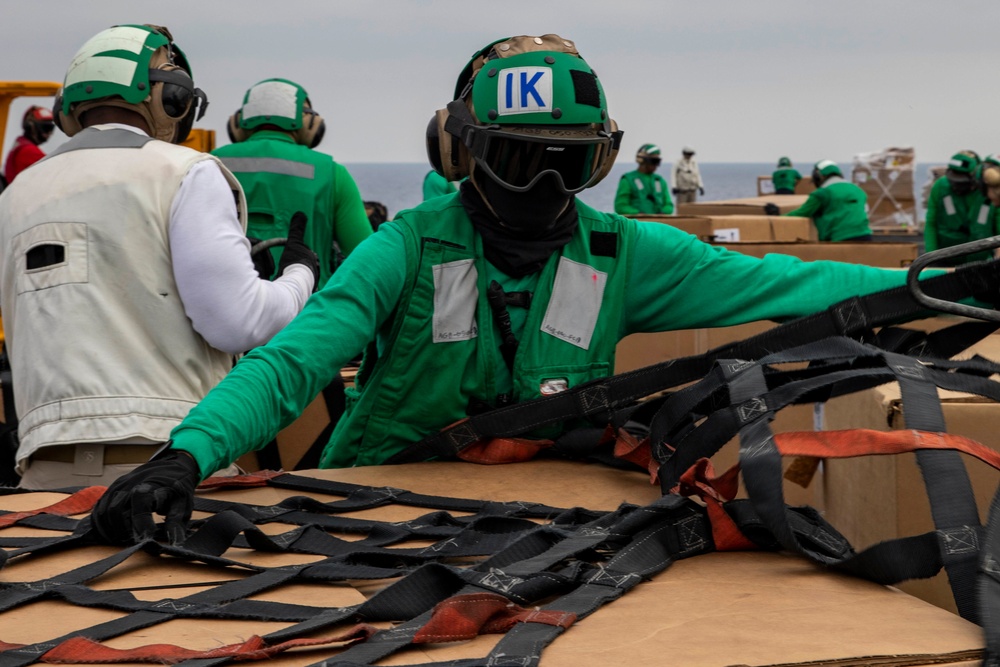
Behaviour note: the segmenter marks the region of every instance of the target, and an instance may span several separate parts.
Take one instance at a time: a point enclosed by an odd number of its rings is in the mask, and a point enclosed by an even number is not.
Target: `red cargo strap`
[[[929,449],[950,449],[971,455],[1000,470],[1000,453],[966,437],[953,434],[912,430],[880,431],[865,429],[847,429],[849,430],[788,432],[773,435],[775,444],[782,456],[809,456],[825,458],[843,458],[864,455],[889,455]]]
[[[523,462],[533,459],[539,451],[552,446],[553,440],[535,440],[524,438],[494,438],[487,440],[480,440],[457,452],[457,457],[462,460],[479,464],[493,465],[498,464]]]
[[[625,460],[646,469],[650,475],[650,483],[655,485],[658,481],[658,463],[653,459],[648,436],[640,440],[623,429],[619,429],[615,443],[613,454],[617,458]]]
[[[231,657],[241,661],[268,659],[289,649],[307,647],[325,647],[336,644],[343,644],[344,648],[372,636],[379,629],[367,624],[357,624],[344,634],[333,637],[310,639],[305,638],[295,639],[269,646],[262,637],[255,635],[243,642],[205,650],[193,650],[169,644],[152,644],[126,649],[112,648],[84,637],[74,637],[63,642],[43,654],[39,660],[45,663],[76,664],[93,663],[132,663],[137,662],[163,664],[173,664],[187,660]],[[0,651],[21,648],[25,644],[13,644],[0,641]]]
[[[717,551],[740,551],[755,550],[759,548],[743,534],[724,508],[723,503],[734,498],[739,490],[739,466],[735,465],[719,476],[715,476],[714,469],[709,459],[701,458],[683,474],[675,492],[685,496],[696,496],[703,500],[706,506]]]
[[[576,614],[554,610],[529,610],[517,605],[501,595],[488,593],[476,593],[454,596],[439,603],[434,607],[431,619],[414,635],[413,644],[463,641],[472,639],[481,634],[503,634],[519,622],[529,622],[568,628],[576,621]]]
[[[4,528],[15,524],[21,520],[41,514],[49,514],[63,516],[68,516],[85,513],[91,511],[99,498],[103,495],[107,487],[101,486],[91,486],[80,490],[53,504],[42,508],[0,515],[0,528]]]
[[[267,486],[267,482],[271,479],[286,474],[284,471],[264,470],[237,476],[211,476],[200,483],[198,487],[200,490],[226,488],[253,488]]]

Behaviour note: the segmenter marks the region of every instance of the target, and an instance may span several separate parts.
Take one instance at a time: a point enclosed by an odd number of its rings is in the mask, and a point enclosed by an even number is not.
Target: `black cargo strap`
[[[443,511],[406,522],[352,526],[367,537],[347,544],[313,524],[304,524],[284,533],[264,533],[254,524],[289,518],[288,511],[316,513],[317,517],[395,502],[431,505],[435,496],[285,475],[269,480],[268,485],[343,496],[343,500],[288,499],[272,506],[225,503],[200,496],[198,510],[209,510],[212,502],[220,512],[195,524],[196,530],[183,545],[171,547],[150,540],[70,572],[41,580],[0,584],[5,610],[43,599],[58,599],[67,604],[108,609],[123,614],[114,620],[0,653],[0,667],[32,665],[65,640],[81,635],[100,642],[177,618],[250,619],[290,624],[263,637],[269,646],[350,622],[398,622],[364,641],[314,664],[368,665],[409,646],[438,603],[466,593],[498,593],[518,605],[536,605],[581,619],[680,559],[713,550],[712,535],[703,506],[671,494],[643,507],[624,505],[611,512],[558,509],[532,503],[493,503],[486,501],[440,498],[440,505],[481,510],[472,516],[452,516]],[[154,556],[205,563],[223,573],[236,567],[249,574],[179,598],[142,601],[125,590],[99,590],[87,586],[140,549]],[[248,599],[253,595],[294,583],[397,578],[395,582],[360,605],[332,608]],[[507,633],[487,656],[432,665],[536,664],[543,648],[565,630],[562,626],[523,622]],[[824,558],[836,558],[851,551],[846,541],[811,509],[784,509],[796,542],[809,545]],[[307,553],[327,556],[319,562],[270,568],[217,555],[244,545],[260,551]],[[781,547],[749,501],[733,501],[726,508],[746,534],[766,550]],[[178,664],[195,667],[225,664],[240,656],[235,653],[220,657],[186,660]],[[450,564],[456,558],[482,554],[488,558],[465,570]],[[78,546],[88,546],[88,519],[77,524]],[[517,513],[548,517],[544,525],[512,517]],[[417,547],[386,549],[379,545],[419,541]]]
[[[978,593],[980,602],[980,621],[985,633],[986,650],[982,667],[1000,667],[1000,488],[992,500],[979,566],[980,572]]]
[[[264,637],[273,644],[342,623],[403,621],[330,659],[325,664],[369,664],[409,645],[437,603],[463,592],[487,592],[501,595],[518,604],[535,605],[583,617],[667,567],[674,560],[713,550],[711,533],[703,507],[687,499],[670,494],[644,507],[624,505],[614,511],[563,510],[533,503],[509,503],[439,498],[441,506],[481,509],[473,516],[453,516],[443,511],[405,522],[345,526],[368,535],[360,541],[346,542],[309,523],[278,534],[266,534],[254,525],[308,511],[323,516],[394,502],[412,501],[420,506],[432,504],[434,496],[285,475],[267,482],[325,494],[345,494],[343,501],[322,502],[305,498],[272,506],[240,505],[199,497],[198,509],[205,510],[214,502],[223,511],[195,524],[196,530],[182,546],[166,546],[150,540],[69,572],[42,580],[0,583],[0,609],[7,610],[44,598],[55,598],[69,604],[110,609],[125,614],[119,618],[0,654],[0,667],[33,664],[66,639],[83,635],[99,642],[176,618],[254,619],[286,622],[292,625]],[[87,586],[140,549],[153,556],[200,562],[223,569],[239,568],[250,575],[179,598],[147,601],[122,590],[98,590]],[[294,583],[398,578],[364,603],[339,609],[247,599],[258,593]],[[497,664],[501,656],[534,665],[542,648],[563,631],[563,627],[528,622],[510,631],[480,664]],[[231,548],[245,545],[257,550],[318,554],[326,558],[314,563],[269,568],[220,556]],[[18,553],[20,558],[52,552],[58,541],[69,548],[64,535]],[[75,546],[94,545],[87,518],[77,523]],[[203,667],[227,663],[236,655],[187,661],[178,664]],[[488,556],[467,570],[451,565],[455,557]],[[418,540],[418,546],[388,549],[383,545]],[[542,525],[515,516],[519,514],[548,518]]]
[[[177,618],[256,619],[291,624],[264,637],[271,645],[344,623],[389,621],[401,623],[316,664],[366,665],[409,646],[439,602],[470,591],[499,594],[516,603],[583,617],[667,567],[674,560],[713,550],[714,544],[703,506],[671,494],[643,508],[625,504],[612,512],[556,508],[538,504],[441,498],[388,487],[368,487],[283,474],[266,483],[279,488],[340,497],[326,502],[308,496],[290,497],[274,505],[247,505],[199,495],[195,508],[215,515],[193,523],[196,531],[180,546],[170,547],[149,540],[62,575],[40,580],[0,584],[4,610],[42,599],[57,598],[68,604],[109,609],[125,614],[120,618],[0,654],[0,667],[32,664],[62,641],[77,635],[101,641]],[[152,601],[138,600],[128,591],[95,589],[87,586],[140,549],[154,556],[205,563],[223,573],[238,568],[249,575],[184,597]],[[814,511],[782,507],[783,520],[775,521],[767,504],[762,511],[750,501],[734,501],[726,507],[746,535],[763,548],[775,549],[788,542],[825,564],[850,559],[851,546]],[[294,583],[386,579],[399,580],[360,605],[330,608],[247,599],[258,593]],[[563,631],[562,627],[528,622],[517,625],[483,658],[434,664],[536,664],[542,648]],[[233,547],[247,547],[260,551],[306,553],[324,556],[319,562],[270,568],[221,556]],[[446,508],[408,521],[387,523],[334,515],[393,503]],[[87,519],[77,522],[76,533],[16,551],[19,559],[93,543]],[[878,569],[894,559],[877,554],[854,568],[877,580]],[[283,533],[265,533],[256,526],[278,520],[297,526]],[[226,664],[237,655],[223,657],[180,662],[188,667]],[[487,559],[465,570],[451,564],[455,559],[486,555]],[[904,546],[920,551],[920,562],[928,561],[926,541],[908,540]],[[343,541],[329,530],[364,535],[361,540]],[[771,533],[770,525],[788,526],[791,537]],[[934,574],[913,566],[911,576]],[[474,512],[471,516],[454,516],[450,512]],[[545,519],[540,526],[527,517]]]
[[[740,461],[747,489],[758,513],[784,548],[813,556],[793,538],[784,517],[780,459],[769,424],[777,410],[814,395],[820,389],[832,391],[834,396],[857,390],[860,379],[864,388],[895,380],[901,387],[907,429],[944,433],[945,427],[936,387],[977,394],[1000,402],[1000,384],[981,374],[1000,371],[999,365],[981,361],[926,363],[844,339],[833,339],[762,358],[759,362],[719,361],[718,370],[700,383],[681,391],[665,401],[660,413],[676,417],[687,408],[694,419],[710,405],[711,414],[696,426],[661,420],[651,428],[660,445],[652,447],[654,456],[661,462],[660,478],[663,489],[672,488],[686,468],[701,456],[711,456],[738,432],[740,437]],[[916,452],[932,509],[935,532],[909,540],[902,544],[886,543],[860,554],[859,558],[879,561],[875,571],[853,559],[814,559],[884,583],[895,583],[909,578],[922,567],[919,559],[931,558],[926,564],[934,573],[944,564],[960,614],[976,623],[980,618],[975,591],[982,530],[968,475],[957,451],[920,450]],[[853,346],[855,358],[879,364],[875,366],[843,368],[803,378],[803,371],[766,371],[768,365],[811,360],[829,353],[833,361],[847,359]],[[716,390],[721,386],[728,392],[728,406],[718,405],[721,398]],[[664,438],[664,433],[684,433],[678,439]],[[963,373],[963,366],[969,366],[973,373]],[[781,384],[789,375],[794,380]]]
[[[720,359],[756,359],[771,352],[834,336],[857,338],[871,337],[871,328],[886,326],[929,313],[915,301],[905,285],[865,296],[848,299],[816,314],[796,319],[743,341],[714,349],[703,355],[682,358],[582,384],[557,394],[506,406],[470,417],[423,439],[388,459],[387,464],[411,463],[436,458],[453,459],[458,452],[481,440],[522,435],[540,427],[572,420],[607,418],[615,410],[647,396],[697,380],[709,372],[714,361]],[[953,272],[920,281],[926,293],[940,299],[955,301],[992,295],[991,302],[1000,298],[1000,264],[1000,260],[960,268]],[[969,341],[973,335],[985,336],[995,329],[985,326],[967,329]]]

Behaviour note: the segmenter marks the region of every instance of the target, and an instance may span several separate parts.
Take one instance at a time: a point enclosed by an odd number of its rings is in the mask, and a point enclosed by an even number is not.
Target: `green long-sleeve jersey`
[[[804,205],[784,215],[811,218],[817,228],[819,241],[843,241],[871,234],[866,206],[867,196],[859,186],[838,178],[831,178],[819,188],[811,193]]]
[[[795,168],[782,168],[773,172],[772,177],[772,182],[776,192],[793,192],[801,179],[801,175]]]
[[[346,260],[324,289],[312,296],[301,314],[267,344],[250,352],[172,433],[173,447],[192,453],[206,476],[270,439],[282,428],[292,422],[345,363],[374,341],[377,349],[386,339],[408,280],[402,228],[394,222],[384,224]],[[591,211],[591,215],[608,216],[622,225],[638,225],[631,244],[632,267],[625,286],[622,313],[615,335],[620,339],[631,333],[733,325],[763,319],[785,319],[812,313],[846,298],[904,284],[906,272],[826,261],[804,262],[788,255],[772,254],[760,259],[700,242],[693,236],[665,224],[637,221]],[[538,275],[514,279],[491,267],[489,278],[497,280],[507,292],[532,290]],[[525,318],[519,308],[510,311],[514,335],[522,336]],[[490,362],[500,377],[507,367],[498,348]]]
[[[636,170],[625,174],[620,179],[614,202],[614,209],[617,214],[673,214],[674,206],[666,180],[658,174],[646,174]]]
[[[935,181],[929,194],[924,231],[925,250],[929,252],[996,235],[999,231],[997,207],[992,206],[982,191],[978,188],[964,195],[956,194],[945,176]],[[988,250],[956,259],[952,264],[957,264],[990,259],[992,255]]]
[[[336,248],[345,255],[350,254],[372,231],[357,185],[348,171],[330,156],[297,144],[291,136],[283,132],[265,130],[254,133],[245,141],[220,147],[213,151],[234,174],[246,193],[248,212],[248,236],[265,239],[287,236],[291,216],[299,210],[308,217],[305,242],[319,256],[320,272],[319,286],[324,285],[337,265]],[[272,248],[275,266],[279,264],[282,246]]]

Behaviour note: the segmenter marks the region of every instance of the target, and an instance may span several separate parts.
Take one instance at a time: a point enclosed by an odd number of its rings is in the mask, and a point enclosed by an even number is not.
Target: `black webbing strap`
[[[930,503],[933,520],[939,536],[945,566],[959,613],[965,618],[978,623],[979,617],[976,595],[977,562],[982,531],[975,499],[965,466],[958,453],[953,451],[932,451],[920,450],[916,454]],[[936,385],[931,382],[927,372],[915,359],[887,353],[885,358],[895,372],[900,387],[904,409],[904,420],[907,428],[935,432],[946,432],[946,427]]]
[[[644,397],[700,379],[710,370],[716,359],[757,359],[771,352],[834,336],[858,337],[868,335],[872,328],[889,325],[926,314],[926,309],[917,303],[906,287],[902,286],[841,302],[819,313],[796,319],[740,342],[718,348],[702,355],[673,360],[580,385],[557,394],[510,405],[470,417],[423,439],[388,459],[389,464],[411,463],[434,458],[452,458],[463,449],[481,440],[522,435],[540,427],[572,420],[606,417],[614,410]],[[988,296],[995,298],[1000,291],[1000,260],[960,268],[953,272],[920,281],[926,293],[941,299],[951,301]]]
[[[516,603],[584,617],[670,565],[675,560],[714,550],[705,508],[680,496],[667,495],[646,506],[623,505],[610,513],[580,509],[560,510],[531,503],[503,503],[441,498],[443,504],[475,512],[475,516],[450,516],[440,511],[401,523],[360,522],[350,527],[365,534],[352,551],[342,549],[343,541],[299,516],[312,512],[321,520],[335,513],[356,511],[364,498],[369,507],[384,505],[386,497],[428,507],[435,498],[398,489],[371,488],[289,475],[267,481],[308,492],[340,495],[350,502],[287,499],[275,506],[251,505],[237,511],[238,504],[211,499],[222,512],[204,521],[182,546],[169,547],[150,540],[68,573],[40,581],[4,584],[2,599],[12,608],[47,596],[74,605],[110,609],[124,616],[45,641],[0,653],[0,667],[31,665],[66,638],[84,636],[101,641],[178,618],[280,621],[291,625],[263,637],[269,645],[295,639],[344,623],[389,622],[396,624],[316,664],[368,665],[411,645],[437,604],[463,592],[497,593]],[[86,585],[140,549],[154,556],[202,563],[227,570],[238,567],[249,575],[174,599],[140,600],[125,590],[93,590]],[[334,609],[248,598],[261,592],[296,583],[396,578],[394,582],[361,604]],[[439,665],[535,665],[543,648],[563,631],[563,626],[528,621],[508,632],[487,656],[432,664]],[[817,552],[834,558],[850,551],[846,542],[814,513],[788,510],[793,542],[813,545]],[[261,551],[332,554],[317,562],[270,568],[219,556],[242,544]],[[766,549],[779,543],[746,501],[736,501],[726,509]],[[284,533],[265,533],[254,525],[288,517],[290,506],[299,525]],[[220,666],[240,657],[235,653],[219,658],[184,660],[184,667]],[[488,557],[467,569],[454,565],[455,558],[482,554]],[[520,513],[546,517],[544,524],[525,520]],[[76,528],[85,538],[89,522],[83,519]]]
[[[506,503],[442,498],[440,504],[480,510],[473,516],[451,516],[441,510],[404,522],[365,521],[351,527],[367,535],[349,544],[305,521],[285,533],[264,533],[254,524],[288,516],[288,507],[296,507],[296,522],[313,509],[320,520],[332,513],[357,511],[359,498],[366,498],[369,506],[383,506],[386,490],[288,475],[285,484],[313,493],[329,493],[331,488],[352,502],[285,499],[271,511],[261,504],[237,508],[238,504],[213,501],[221,512],[202,522],[182,546],[167,546],[149,540],[67,573],[43,580],[2,584],[4,610],[52,597],[68,604],[113,610],[122,614],[119,618],[0,654],[0,667],[31,665],[64,640],[82,635],[99,642],[174,619],[249,619],[292,624],[265,637],[270,644],[297,638],[343,623],[390,621],[398,624],[327,660],[326,664],[369,664],[410,645],[436,604],[462,592],[485,592],[502,595],[512,601],[583,617],[613,600],[676,560],[713,550],[712,534],[704,508],[683,497],[667,495],[644,507],[624,505],[609,513],[581,509],[559,510],[532,503]],[[151,555],[204,563],[225,570],[239,568],[248,575],[178,598],[140,600],[126,590],[96,590],[86,586],[140,549]],[[248,598],[288,584],[389,578],[398,580],[362,604],[334,609]],[[530,622],[518,624],[487,657],[459,662],[471,664],[535,664],[543,647],[563,631],[561,626]],[[242,544],[259,551],[307,553],[327,556],[319,562],[270,568],[218,555]],[[434,497],[394,489],[391,498],[430,506]],[[183,661],[186,667],[222,665],[240,656]],[[89,520],[77,522],[78,544],[87,545]],[[469,556],[488,556],[468,569],[450,563]],[[775,542],[752,516],[748,515],[766,545]],[[794,528],[805,539],[816,531],[807,521]],[[519,513],[547,517],[542,525],[520,517]],[[21,557],[36,555],[26,550]]]
[[[981,374],[984,369],[997,370],[997,365],[978,361],[963,362],[939,360],[940,367],[843,339],[836,347],[829,341],[765,357],[758,362],[720,361],[719,370],[702,381],[709,389],[694,387],[674,395],[682,406],[694,410],[704,398],[714,395],[722,377],[728,390],[729,407],[717,407],[705,422],[688,431],[671,451],[659,450],[667,456],[660,471],[663,488],[671,488],[683,470],[699,456],[710,456],[738,430],[740,438],[740,461],[747,489],[759,515],[784,548],[797,551],[824,563],[886,583],[904,580],[914,572],[945,567],[960,613],[969,620],[979,620],[975,592],[981,532],[975,501],[965,468],[957,451],[919,449],[916,453],[931,504],[935,533],[909,540],[905,545],[887,543],[860,555],[864,558],[828,559],[803,548],[788,526],[782,492],[780,455],[774,443],[769,424],[775,411],[827,387],[855,389],[859,376],[870,386],[894,379],[900,383],[908,428],[933,432],[944,432],[944,421],[936,391],[938,386],[1000,400],[1000,385]],[[855,357],[878,361],[882,367],[860,367],[821,374],[772,387],[765,370],[767,364],[806,360],[816,356],[815,346],[827,352],[838,346],[847,357],[855,346]],[[935,538],[936,552],[928,553],[928,536]],[[668,411],[669,399],[662,410],[677,417],[679,410]],[[975,372],[967,375],[960,372],[966,364]],[[771,384],[784,373],[772,371]],[[678,430],[671,424],[660,424],[664,430]],[[801,379],[801,371],[784,372]],[[922,566],[917,557],[931,560]]]
[[[809,403],[851,393],[896,380],[897,374],[888,364],[882,351],[846,338],[820,341],[763,357],[758,362],[764,369],[769,391],[761,397],[765,407],[772,412],[793,404]],[[721,363],[700,382],[675,392],[664,401],[651,422],[650,439],[653,455],[660,464],[659,473],[662,488],[666,491],[674,487],[682,474],[700,458],[710,458],[739,431],[746,411],[751,408],[732,402],[726,390],[723,368],[726,362]],[[1000,364],[980,359],[961,361],[941,360],[925,361],[923,366],[931,381],[942,388],[976,394],[1000,402],[1000,385],[987,377],[1000,371]],[[801,370],[781,371],[772,369],[771,365],[820,360],[826,355],[830,363]],[[727,362],[740,369],[746,366],[748,361]]]
[[[198,523],[199,528],[182,546],[166,546],[149,540],[94,563],[44,580],[2,584],[4,608],[9,609],[46,597],[83,606],[111,609],[124,614],[120,618],[40,642],[0,653],[0,667],[32,664],[64,640],[81,635],[100,641],[177,618],[240,618],[290,622],[294,624],[265,637],[269,642],[283,641],[348,621],[404,621],[401,625],[378,633],[345,659],[382,657],[408,645],[435,604],[463,590],[489,591],[529,605],[545,600],[556,610],[563,601],[584,614],[617,597],[673,560],[712,549],[711,534],[703,509],[685,498],[665,497],[646,507],[624,505],[614,512],[595,512],[579,508],[563,510],[533,503],[497,502],[441,498],[440,504],[479,512],[472,516],[450,516],[440,511],[400,523],[360,522],[350,528],[368,533],[366,538],[348,543],[305,522],[284,533],[266,534],[254,525],[288,517],[291,507],[296,517],[315,509],[317,518],[386,504],[386,498],[422,506],[434,505],[434,497],[396,489],[358,486],[288,475],[284,484],[313,493],[337,493],[349,502],[288,499],[276,506],[251,505],[236,511],[237,504],[204,497],[222,511]],[[85,585],[141,549],[151,555],[245,570],[250,575],[179,598],[146,601],[122,590],[94,590]],[[337,609],[246,599],[256,593],[297,582],[326,582],[388,578],[399,579],[363,604]],[[262,551],[333,554],[316,563],[270,568],[219,556],[240,543]],[[562,629],[544,626],[525,648],[526,655],[540,651],[539,636],[549,641]],[[477,566],[464,569],[445,563],[470,556],[488,556]],[[188,667],[223,664],[238,656],[184,661]],[[77,544],[90,544],[89,520],[77,522]],[[540,525],[517,515],[544,517],[549,521]],[[29,550],[20,552],[22,559],[35,555]],[[510,640],[508,647],[520,647],[519,641]],[[387,550],[387,543],[404,545]],[[419,542],[407,549],[407,541]]]
[[[979,567],[980,571],[978,594],[980,614],[980,621],[985,633],[986,649],[983,661],[983,667],[1000,667],[1000,488],[992,499]]]

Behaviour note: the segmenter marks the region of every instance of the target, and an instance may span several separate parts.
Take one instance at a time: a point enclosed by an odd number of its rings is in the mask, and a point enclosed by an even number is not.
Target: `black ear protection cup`
[[[437,115],[435,114],[428,123],[425,132],[425,146],[429,162],[434,171],[443,176],[443,171],[440,148],[440,136]]]
[[[172,122],[177,125],[171,143],[182,143],[187,137],[195,120],[203,117],[208,104],[207,97],[200,89],[196,88],[189,74],[179,66],[171,63],[165,63],[149,71],[149,79],[151,87],[150,110],[157,128],[162,120],[168,123]]]

